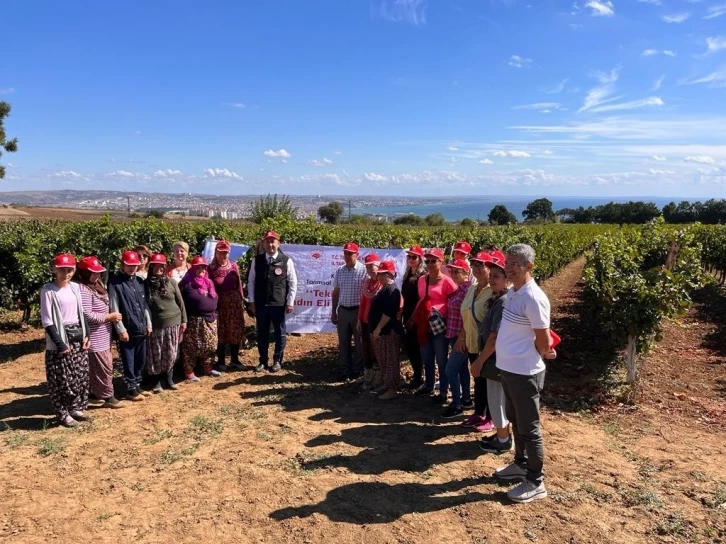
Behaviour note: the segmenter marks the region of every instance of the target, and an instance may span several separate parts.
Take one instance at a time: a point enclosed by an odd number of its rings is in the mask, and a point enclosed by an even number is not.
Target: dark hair
[[[101,296],[105,296],[107,292],[100,277],[94,282],[91,282],[91,278],[92,272],[86,269],[76,268],[76,270],[71,281],[87,286]]]

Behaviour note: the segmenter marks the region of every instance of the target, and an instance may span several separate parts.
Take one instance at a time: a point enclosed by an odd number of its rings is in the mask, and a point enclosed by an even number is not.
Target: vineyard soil
[[[277,375],[256,376],[250,370],[185,386],[116,411],[94,410],[95,421],[70,431],[53,426],[46,392],[40,330],[0,330],[0,422],[0,482],[0,539],[4,542],[286,542],[301,543],[335,542],[578,543],[723,542],[726,537],[726,428],[722,425],[726,400],[726,342],[722,333],[724,292],[714,291],[700,299],[684,320],[666,323],[666,341],[644,360],[644,385],[637,406],[620,406],[596,387],[588,387],[588,352],[604,345],[603,336],[589,320],[580,301],[582,258],[543,284],[553,303],[553,328],[566,333],[560,361],[551,364],[551,388],[544,411],[549,499],[520,507],[506,503],[505,487],[490,478],[492,470],[511,459],[480,454],[473,434],[462,430],[456,422],[444,422],[425,398],[405,396],[386,404],[334,379],[335,340],[331,334],[290,338],[287,370]],[[594,410],[583,410],[577,400],[597,394],[599,401]],[[611,385],[620,378],[617,370],[606,378]],[[253,353],[245,352],[245,364],[253,363]]]

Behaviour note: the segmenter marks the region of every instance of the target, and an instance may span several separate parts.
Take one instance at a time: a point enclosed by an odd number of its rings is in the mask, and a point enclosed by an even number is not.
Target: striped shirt
[[[447,301],[447,325],[446,338],[457,338],[463,326],[463,321],[461,311],[461,307],[471,285],[471,281],[466,281],[460,285]]]
[[[550,323],[550,304],[546,295],[533,279],[517,290],[510,288],[503,309],[502,321],[496,341],[497,367],[502,370],[516,374],[525,375],[533,375],[545,370],[545,364],[535,346],[535,330],[549,329]]]
[[[90,350],[95,353],[110,350],[111,346],[111,323],[106,321],[106,316],[109,312],[109,304],[107,295],[105,299],[89,287],[83,284],[79,284],[83,309],[87,321],[90,329]]]
[[[358,260],[353,268],[348,268],[345,264],[337,269],[333,283],[333,288],[339,289],[339,305],[347,307],[358,307],[360,303],[363,283],[368,276],[364,265]]]

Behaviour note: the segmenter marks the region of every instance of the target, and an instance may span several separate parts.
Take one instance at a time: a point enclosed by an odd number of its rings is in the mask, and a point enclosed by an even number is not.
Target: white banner
[[[330,322],[332,300],[333,280],[336,270],[345,264],[341,247],[299,245],[284,245],[280,249],[293,261],[297,275],[298,287],[293,313],[286,317],[287,331],[293,333],[306,333],[335,332],[335,326]],[[360,248],[359,257],[360,262],[370,253],[375,253],[383,260],[391,260],[395,262],[398,275],[395,281],[400,289],[402,276],[406,263],[406,251],[402,249],[372,249]],[[236,261],[246,254],[251,247],[231,242],[230,259]],[[212,261],[217,241],[207,241],[203,253],[208,262]],[[247,281],[247,271],[244,271],[243,283]]]

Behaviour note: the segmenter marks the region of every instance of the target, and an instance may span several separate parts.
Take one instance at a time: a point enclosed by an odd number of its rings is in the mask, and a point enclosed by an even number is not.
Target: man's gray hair
[[[506,250],[507,256],[513,256],[520,257],[527,263],[534,264],[535,256],[535,251],[530,245],[524,244],[515,244],[511,246]]]

